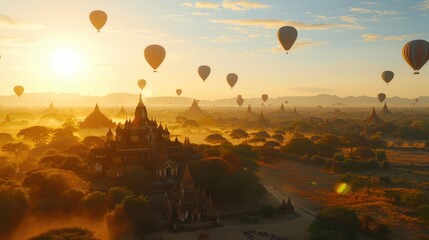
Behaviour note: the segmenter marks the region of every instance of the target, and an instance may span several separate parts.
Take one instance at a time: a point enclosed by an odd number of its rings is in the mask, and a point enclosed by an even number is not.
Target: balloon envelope
[[[143,90],[144,89],[146,85],[146,81],[143,79],[139,79],[141,80],[137,80],[139,81],[137,82],[140,89]]]
[[[98,31],[99,32],[103,26],[104,26],[107,21],[107,15],[104,11],[98,10],[96,10],[91,12],[89,17],[92,24]]]
[[[238,95],[237,98],[240,99],[242,98],[242,95]]]
[[[181,89],[177,89],[176,92],[176,93],[179,97],[180,95],[181,97],[182,91]]]
[[[284,26],[279,29],[277,33],[277,36],[280,43],[286,52],[288,52],[294,44],[297,38],[298,34],[297,30],[294,27],[290,26]]]
[[[237,98],[237,103],[240,107],[244,102],[244,99],[242,98]]]
[[[238,75],[234,73],[231,73],[227,75],[227,81],[229,85],[231,88],[232,89],[234,87],[238,80]]]
[[[204,82],[208,77],[210,75],[211,69],[209,66],[203,65],[198,68],[198,73],[200,77],[201,77]]]
[[[266,102],[268,99],[268,95],[267,94],[263,94],[261,97],[264,102]]]
[[[404,45],[403,49],[402,50],[402,54],[404,59],[411,67],[415,72],[413,73],[415,74],[419,74],[419,70],[424,66],[429,59],[429,42],[428,42],[424,40],[413,40]]]
[[[165,59],[166,53],[165,49],[162,46],[158,45],[151,45],[145,48],[144,54],[145,58],[148,63],[154,70],[154,72],[155,72]]]
[[[288,101],[285,101],[285,104],[288,104]]]
[[[387,84],[391,82],[392,81],[394,77],[394,73],[391,71],[384,71],[381,76],[384,82],[388,83]]]
[[[18,86],[20,85],[16,86],[15,85],[14,90],[15,94],[19,97],[23,94],[24,90],[24,87],[22,86]]]
[[[381,103],[384,102],[384,101],[386,98],[387,97],[386,94],[382,93],[380,93],[377,95],[378,99]]]

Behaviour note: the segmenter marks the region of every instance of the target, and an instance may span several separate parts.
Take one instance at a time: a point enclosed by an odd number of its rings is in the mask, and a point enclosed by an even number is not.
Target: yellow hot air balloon
[[[158,45],[151,45],[145,48],[144,54],[145,58],[148,63],[154,70],[154,72],[157,72],[158,67],[161,65],[164,60],[166,55],[166,51],[165,50],[162,46]]]
[[[229,85],[231,88],[232,89],[234,87],[238,80],[238,75],[234,73],[231,73],[227,75],[227,81]]]
[[[176,92],[176,94],[180,97],[182,93],[182,90],[181,89],[177,89]]]
[[[268,95],[267,94],[263,94],[261,97],[264,102],[266,102],[268,99]]]
[[[20,85],[16,86],[15,85],[14,90],[15,94],[19,97],[24,93],[24,87],[22,86],[18,86]]]
[[[143,90],[145,88],[146,84],[146,80],[142,79],[141,79],[137,81],[137,83],[140,89]]]
[[[297,38],[298,34],[297,30],[294,27],[290,26],[285,26],[283,27],[282,27],[278,30],[277,35],[279,41],[283,47],[287,54],[290,49],[291,49],[295,42]]]
[[[101,29],[103,27],[107,21],[107,15],[104,11],[100,10],[95,10],[90,13],[89,17],[92,24],[97,30],[99,33]]]
[[[201,77],[204,82],[205,82],[205,81],[208,77],[210,75],[211,69],[209,66],[203,65],[198,68],[198,73],[200,77]]]

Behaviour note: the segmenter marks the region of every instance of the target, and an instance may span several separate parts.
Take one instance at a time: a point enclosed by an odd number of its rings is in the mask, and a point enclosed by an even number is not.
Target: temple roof
[[[115,123],[100,111],[98,104],[97,103],[92,113],[87,116],[83,122],[81,122],[80,127],[83,128],[92,128],[111,127],[115,127],[116,125]]]
[[[282,102],[280,109],[280,113],[285,113],[286,112],[284,106]]]
[[[142,96],[140,93],[139,101],[137,106],[135,110],[135,114],[132,124],[135,127],[140,127],[145,126],[143,125],[149,121],[146,107],[143,102],[142,97]]]

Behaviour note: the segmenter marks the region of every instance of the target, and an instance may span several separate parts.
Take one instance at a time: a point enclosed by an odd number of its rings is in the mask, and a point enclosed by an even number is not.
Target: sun
[[[57,73],[61,75],[72,75],[77,73],[82,67],[82,61],[81,57],[77,52],[70,49],[58,49],[52,54],[51,63],[52,70]]]

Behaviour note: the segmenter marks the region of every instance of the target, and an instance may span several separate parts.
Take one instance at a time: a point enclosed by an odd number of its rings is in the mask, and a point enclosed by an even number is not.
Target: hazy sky
[[[429,94],[429,66],[425,66],[420,76],[413,76],[411,68],[402,60],[401,49],[405,43],[413,39],[429,39],[429,0],[394,0],[372,1],[338,0],[216,0],[200,2],[196,1],[166,0],[15,0],[0,2],[0,95],[10,95],[14,86],[20,84],[26,87],[26,92],[69,92],[93,95],[103,95],[114,92],[139,93],[136,81],[141,78],[148,80],[147,88],[155,96],[175,95],[176,88],[183,89],[183,96],[205,99],[230,98],[240,94],[244,97],[257,97],[266,92],[272,97],[294,95],[334,94],[339,96],[354,95],[374,96],[379,92],[385,92],[390,96],[415,97]],[[276,35],[277,29],[284,25],[294,25],[299,31],[298,41],[288,56],[280,50]],[[167,49],[167,56],[158,73],[153,73],[143,56],[144,47],[151,44],[161,44]],[[97,9],[104,10],[110,16],[101,33],[97,33],[89,21],[89,12]],[[72,58],[75,69],[66,74],[56,64],[65,56]],[[205,83],[197,76],[197,67],[204,64],[212,66],[212,73]],[[379,79],[383,70],[392,70],[397,75],[388,87]],[[228,86],[225,78],[230,71],[239,74],[239,81],[232,91]]]

